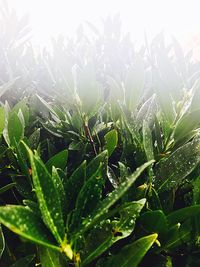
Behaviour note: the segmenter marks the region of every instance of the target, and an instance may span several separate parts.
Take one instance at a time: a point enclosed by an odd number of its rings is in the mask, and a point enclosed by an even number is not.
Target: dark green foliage
[[[147,45],[140,52],[136,52],[130,38],[120,33],[119,17],[109,18],[104,22],[104,34],[100,33],[93,25],[87,25],[96,38],[87,39],[83,30],[78,38],[67,40],[60,38],[52,41],[53,51],[35,55],[29,42],[25,41],[29,32],[26,17],[20,20],[3,5],[2,11],[15,26],[11,34],[2,16],[0,20],[5,29],[0,32],[0,58],[0,201],[0,221],[2,225],[0,229],[0,253],[2,266],[34,266],[38,263],[45,267],[84,266],[88,267],[113,266],[121,267],[138,266],[199,266],[200,245],[200,181],[200,100],[199,65],[185,55],[177,41],[173,38],[170,46],[166,45],[163,33],[156,36],[151,45]],[[12,59],[11,64],[4,56]]]

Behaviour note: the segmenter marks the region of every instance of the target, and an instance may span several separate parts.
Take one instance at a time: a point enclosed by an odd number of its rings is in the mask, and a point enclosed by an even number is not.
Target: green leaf
[[[43,99],[38,95],[36,94],[35,98],[36,104],[35,102],[36,108],[36,109],[41,111],[45,113],[49,113],[49,112],[57,117],[57,114],[56,113],[50,105]]]
[[[107,177],[110,182],[114,188],[117,188],[119,184],[119,180],[117,176],[115,174],[111,167],[108,166],[107,175]]]
[[[90,216],[84,220],[82,224],[83,226],[81,230],[81,231],[85,231],[91,227],[99,221],[100,221],[103,216],[107,213],[110,207],[115,204],[132,185],[145,169],[151,165],[154,161],[150,161],[137,168],[136,170],[133,174],[128,177],[127,178],[126,180],[119,185],[119,187],[114,190],[104,199],[101,202],[98,206],[96,210]]]
[[[44,247],[40,246],[39,249],[40,262],[42,266],[43,267],[62,267],[65,265],[62,265],[60,258],[61,254],[58,252],[54,250]]]
[[[52,168],[53,166],[57,168],[64,169],[66,167],[67,163],[68,156],[68,152],[65,148],[65,150],[61,151],[52,157],[47,161],[45,165],[48,171],[51,173]]]
[[[158,165],[160,165],[158,169],[157,170],[155,182],[155,188],[157,188],[160,192],[168,189],[177,187],[183,180],[186,177],[191,173],[198,164],[200,161],[200,138],[198,135],[197,137],[193,139],[194,140],[180,147],[167,158],[162,162]]]
[[[13,265],[12,263],[11,267],[26,267],[30,266],[30,264],[33,260],[35,257],[35,255],[29,255],[27,256],[22,258],[18,260]]]
[[[9,184],[8,184],[0,188],[0,194],[1,194],[14,187],[15,185],[16,187],[16,183],[11,183]]]
[[[200,85],[200,79],[197,75],[197,79],[194,82],[193,87],[192,85],[192,90],[194,94],[193,95],[192,102],[190,106],[190,111],[193,111],[199,109],[200,93],[199,87]]]
[[[105,267],[113,267],[117,266],[124,267],[137,267],[140,262],[147,252],[151,247],[156,240],[158,235],[157,234],[153,234],[141,238],[137,240],[133,243],[122,248],[118,254],[113,256],[107,261],[104,264]]]
[[[182,225],[179,223],[175,225],[174,225],[166,232],[165,237],[162,241],[162,246],[156,250],[159,252],[164,250],[167,249],[167,250],[172,249],[179,246],[184,243],[188,242],[190,239],[193,231],[193,227],[190,220],[186,220]]]
[[[105,177],[107,174],[107,167],[108,155],[108,151],[106,150],[102,152],[93,159],[91,160],[87,166],[86,171],[86,177],[88,178],[92,176],[97,170],[99,167],[100,163],[104,163],[103,166],[103,170]]]
[[[195,110],[189,113],[187,113],[180,119],[176,125],[175,129],[174,130],[174,136],[175,142],[176,142],[181,139],[188,135],[191,132],[197,128],[200,123],[200,119],[199,121],[200,115],[200,109],[196,110]]]
[[[62,208],[63,213],[63,215],[66,208],[66,196],[63,184],[56,168],[53,165],[52,170],[52,179],[54,183],[54,185],[57,190],[59,196],[60,204]]]
[[[153,148],[152,135],[150,129],[148,126],[148,125],[144,120],[143,125],[143,142],[144,148],[146,155],[148,161],[154,159],[154,153]]]
[[[193,204],[200,204],[200,176],[199,176],[193,181],[192,186],[193,184]]]
[[[66,201],[66,212],[68,212],[74,208],[78,194],[80,191],[85,181],[86,175],[86,161],[84,161],[72,174],[67,180],[65,183]]]
[[[64,239],[65,232],[64,229],[64,223],[62,213],[61,203],[61,199],[58,190],[56,185],[55,187],[55,181],[49,173],[46,168],[44,164],[38,156],[33,154],[32,151],[24,144],[29,155],[32,171],[32,177],[35,190],[43,220],[44,222],[53,234],[59,244],[61,244]]]
[[[164,213],[160,210],[155,210],[157,211],[148,211],[144,213],[140,216],[139,221],[142,226],[143,229],[149,233],[162,233],[166,232],[168,228],[167,219]]]
[[[5,126],[5,111],[4,107],[0,107],[0,136],[2,134]]]
[[[183,222],[184,221],[187,219],[200,213],[200,205],[196,205],[192,206],[179,209],[171,213],[167,216],[167,218],[169,225],[171,225]]]
[[[30,135],[29,140],[29,144],[31,149],[37,149],[38,145],[39,145],[40,137],[40,128],[37,129]]]
[[[139,129],[143,126],[143,122],[146,122],[147,126],[151,129],[154,122],[155,117],[157,110],[157,108],[156,95],[154,94],[145,102],[144,103],[139,110],[136,115],[136,121],[138,130]]]
[[[60,248],[55,245],[55,242],[53,238],[48,231],[42,222],[31,210],[19,205],[9,205],[4,207],[0,207],[0,222],[3,224],[12,231],[17,234],[35,243],[60,251]]]
[[[120,206],[119,209],[116,209],[116,213],[119,212],[120,218],[113,221],[104,221],[101,225],[97,226],[87,235],[86,242],[86,246],[85,250],[83,254],[82,262],[83,266],[87,266],[87,264],[103,253],[106,250],[116,242],[121,239],[128,237],[133,231],[135,226],[135,222],[138,216],[146,201],[145,198],[141,200],[129,203],[125,203],[125,204]]]
[[[74,228],[78,228],[78,227],[81,223],[81,218],[84,218],[93,211],[102,198],[102,191],[105,181],[102,175],[102,165],[100,165],[98,169],[86,182],[81,189],[78,195],[76,202],[75,210],[73,215],[72,224]]]
[[[27,100],[25,97],[24,99],[23,99],[20,101],[12,108],[11,113],[12,115],[12,113],[16,113],[18,114],[21,109],[21,111],[22,113],[24,118],[25,124],[26,125],[28,125],[29,121],[29,110]]]
[[[105,150],[106,148],[108,152],[108,156],[109,158],[117,146],[118,140],[118,134],[116,130],[114,129],[110,131],[104,136],[106,144],[105,142]]]
[[[16,153],[17,161],[23,174],[27,177],[29,182],[30,182],[30,185],[32,185],[30,174],[30,172],[26,159],[27,161],[27,155],[25,150],[24,149],[23,143],[20,142],[18,145],[15,141],[15,149]]]
[[[0,226],[0,260],[1,258],[5,248],[5,241],[4,236],[1,225]]]
[[[34,214],[39,216],[40,217],[41,217],[41,213],[39,207],[39,205],[35,202],[31,200],[27,199],[24,199],[23,202],[23,204],[29,208]]]
[[[17,113],[14,113],[9,116],[8,121],[7,129],[9,141],[9,145],[14,147],[15,146],[15,142],[18,143],[19,143],[20,140],[23,139],[24,135],[24,126],[23,126],[21,121]]]

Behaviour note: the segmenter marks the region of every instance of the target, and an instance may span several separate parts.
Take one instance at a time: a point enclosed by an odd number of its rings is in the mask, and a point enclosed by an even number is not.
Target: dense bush
[[[52,41],[52,50],[35,53],[28,38],[29,30],[26,18],[18,19],[15,13],[4,6],[2,10],[0,33],[0,192],[0,221],[2,225],[0,244],[1,266],[34,266],[41,263],[43,267],[76,266],[117,266],[121,267],[146,266],[199,266],[200,200],[200,137],[199,133],[200,101],[199,63],[192,60],[191,52],[185,55],[177,41],[173,38],[170,45],[166,45],[164,35],[161,33],[155,37],[151,44],[146,43],[137,52],[128,35],[123,35],[120,31],[120,19],[116,17],[105,20],[102,33],[88,22],[87,26],[92,32],[89,40],[80,26],[76,38],[68,40],[62,37]]]

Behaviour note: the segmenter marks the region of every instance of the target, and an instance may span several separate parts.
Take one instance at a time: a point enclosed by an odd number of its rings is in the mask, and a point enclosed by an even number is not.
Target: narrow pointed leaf
[[[183,180],[186,177],[191,173],[198,164],[200,161],[200,138],[199,136],[195,138],[190,142],[184,145],[179,148],[174,152],[165,160],[161,163],[156,175],[157,176],[155,180],[155,186],[160,192],[166,190],[167,190],[173,187],[177,187]]]
[[[28,125],[29,119],[29,110],[27,102],[27,99],[25,98],[23,99],[16,104],[12,109],[11,113],[15,113],[19,114],[17,113],[21,110],[22,113],[24,118],[25,125]]]
[[[104,161],[103,167],[105,175],[107,174],[107,167],[108,155],[108,151],[106,150],[102,152],[93,159],[91,160],[87,166],[86,171],[86,177],[88,178],[92,176],[97,170],[99,167],[100,163],[103,163]]]
[[[100,166],[96,172],[88,179],[81,189],[77,197],[75,209],[73,217],[72,224],[75,228],[79,226],[81,222],[81,218],[85,218],[88,214],[92,212],[99,203],[102,197],[102,191],[105,181],[102,175],[102,165],[100,165]]]
[[[4,236],[1,225],[0,226],[0,260],[1,258],[1,257],[4,251],[5,247],[5,241]]]
[[[0,107],[0,136],[2,134],[5,126],[5,111],[4,107]]]
[[[143,125],[143,142],[144,148],[146,155],[148,161],[151,160],[155,159],[154,158],[153,144],[152,139],[152,135],[147,123],[144,120]]]
[[[147,200],[143,199],[138,201],[127,203],[124,207],[120,206],[120,211],[119,209],[120,216],[119,220],[114,220],[114,222],[108,223],[105,222],[91,231],[89,235],[86,240],[86,246],[88,251],[85,251],[84,253],[82,262],[83,266],[87,266],[87,264],[103,253],[106,250],[116,242],[121,239],[128,237],[133,231],[135,226],[135,222],[138,216],[146,201]]]
[[[200,119],[199,121],[200,113],[200,109],[196,110],[195,110],[189,113],[186,113],[177,124],[174,131],[174,137],[175,141],[177,141],[183,138],[189,134],[191,132],[197,128],[200,124]]]
[[[21,266],[25,267],[29,267],[31,262],[32,262],[35,257],[35,255],[29,255],[27,256],[22,258],[18,260],[13,264],[9,267],[23,267]]]
[[[44,222],[51,231],[59,244],[63,242],[64,236],[64,223],[62,213],[61,205],[61,201],[59,193],[53,179],[47,170],[44,164],[38,156],[33,155],[32,151],[25,145],[29,155],[32,171],[32,176],[36,194],[38,200],[39,206]]]
[[[0,188],[0,194],[1,194],[14,187],[15,185],[16,187],[16,183],[11,183],[9,184],[8,184]]]
[[[84,161],[72,174],[67,180],[65,184],[66,198],[66,212],[73,209],[75,206],[76,201],[78,194],[80,191],[84,183],[86,175],[86,161]]]
[[[156,240],[158,235],[156,234],[151,234],[153,235],[146,236],[141,238],[133,243],[122,248],[120,252],[116,255],[112,256],[111,259],[106,262],[104,266],[107,267],[113,267],[117,266],[124,267],[137,267],[140,262]]]
[[[53,165],[52,170],[52,179],[54,183],[54,185],[57,190],[59,196],[60,204],[62,208],[63,213],[65,211],[66,203],[66,196],[63,184],[56,168]]]
[[[46,246],[59,251],[59,247],[57,247],[55,242],[53,238],[43,223],[38,216],[37,216],[29,209],[25,207],[19,205],[17,206],[13,205],[9,205],[4,207],[0,207],[0,222],[3,224],[12,231],[17,234],[35,243]]]
[[[131,175],[124,181],[120,184],[118,188],[117,188],[113,191],[103,200],[101,202],[95,211],[87,218],[83,221],[83,228],[80,230],[82,231],[84,230],[85,231],[93,225],[98,221],[100,221],[102,217],[106,213],[107,213],[110,207],[115,204],[132,185],[145,169],[151,165],[154,161],[150,161],[137,168],[135,172]]]

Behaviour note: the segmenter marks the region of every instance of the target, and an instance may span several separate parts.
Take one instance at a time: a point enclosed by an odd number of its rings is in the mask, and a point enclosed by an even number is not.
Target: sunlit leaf
[[[104,136],[106,144],[105,145],[106,150],[107,148],[108,153],[108,157],[110,157],[114,150],[117,146],[118,140],[118,135],[116,130],[114,129],[110,131]]]
[[[83,221],[83,225],[82,232],[83,230],[85,231],[91,227],[96,223],[101,220],[101,216],[102,218],[107,211],[108,213],[109,208],[119,200],[123,195],[131,186],[146,168],[151,165],[154,161],[150,161],[142,165],[141,167],[137,168],[135,172],[131,175],[123,182],[119,185],[119,187],[114,190],[104,199],[101,202],[98,206],[96,210],[87,218]]]
[[[34,155],[30,149],[26,147],[30,160],[32,170],[32,174],[33,182],[39,205],[43,220],[47,226],[51,231],[55,237],[58,243],[61,244],[64,239],[64,223],[62,213],[60,196],[57,188],[53,179],[47,170],[44,164],[38,156]]]
[[[45,165],[49,172],[51,172],[53,166],[57,168],[64,169],[66,167],[67,163],[68,156],[68,152],[67,150],[63,150],[56,154],[47,161]]]
[[[59,247],[57,247],[55,242],[40,219],[30,210],[22,206],[18,205],[11,205],[4,207],[0,207],[0,222],[3,224],[12,231],[25,238],[31,241],[51,248],[60,251]]]
[[[173,187],[177,187],[183,180],[186,177],[191,173],[200,161],[200,139],[197,135],[197,137],[193,139],[194,140],[184,145],[179,148],[174,152],[166,159],[162,162],[160,163],[160,167],[157,173],[157,176],[155,180],[155,185],[158,190],[161,191],[169,189]]]

